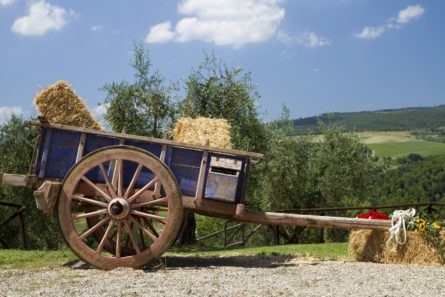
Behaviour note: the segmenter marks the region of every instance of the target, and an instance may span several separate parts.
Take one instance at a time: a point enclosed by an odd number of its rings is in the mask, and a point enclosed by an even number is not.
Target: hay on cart
[[[176,141],[190,144],[201,145],[206,145],[208,140],[210,146],[224,148],[232,148],[230,133],[230,124],[224,119],[213,119],[201,117],[195,119],[187,117],[178,119],[172,133],[173,139]]]
[[[55,82],[55,84],[41,90],[35,97],[34,103],[37,107],[39,111],[50,123],[90,128],[94,129],[101,130],[101,126],[94,118],[84,102],[75,92],[71,86],[67,82],[61,81]]]

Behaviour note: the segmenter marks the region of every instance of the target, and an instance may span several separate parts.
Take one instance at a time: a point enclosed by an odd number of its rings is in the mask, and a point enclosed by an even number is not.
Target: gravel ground
[[[168,257],[166,268],[151,270],[116,269],[112,271],[102,271],[90,268],[79,262],[56,268],[0,269],[0,296],[210,296],[380,296],[445,296],[445,284],[442,279],[445,274],[445,267],[379,264],[336,261],[325,261],[302,258],[293,259],[284,257],[274,257],[176,258]]]

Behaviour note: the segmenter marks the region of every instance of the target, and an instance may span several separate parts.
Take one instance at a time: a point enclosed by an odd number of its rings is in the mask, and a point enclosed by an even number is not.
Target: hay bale
[[[363,261],[380,263],[407,264],[438,265],[444,264],[442,259],[433,245],[422,236],[422,234],[416,231],[409,231],[406,244],[402,245],[398,245],[392,240],[387,246],[387,242],[390,235],[388,231],[380,230],[351,230],[349,238],[349,253],[358,261]]]
[[[224,119],[213,119],[201,117],[195,119],[187,117],[178,119],[172,133],[173,139],[176,141],[191,144],[202,145],[206,145],[208,140],[210,146],[224,148],[232,148],[232,145],[230,135],[230,124]]]
[[[34,103],[40,112],[50,123],[67,125],[81,127],[85,126],[89,128],[101,130],[101,126],[94,118],[81,98],[77,95],[69,84],[63,81],[58,81],[53,85],[43,89],[35,96]]]

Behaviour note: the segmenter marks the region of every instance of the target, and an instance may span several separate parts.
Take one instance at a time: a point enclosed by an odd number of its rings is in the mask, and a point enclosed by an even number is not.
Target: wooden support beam
[[[33,187],[37,184],[38,180],[38,179],[36,175],[28,175],[10,174],[4,173],[2,179],[2,184],[7,185],[23,187],[28,187],[32,188]]]
[[[302,226],[326,228],[358,229],[389,229],[392,223],[388,220],[379,220],[363,219],[339,217],[321,216],[312,215],[290,214],[270,212],[266,212],[250,213],[246,212],[241,216],[236,218],[236,220],[241,221],[260,224],[276,225],[285,226],[285,225],[292,226]]]
[[[194,203],[198,205],[201,204],[203,198],[205,175],[207,166],[208,152],[204,150],[202,157],[199,174],[197,182],[197,184]],[[207,145],[209,144],[209,140],[207,140]]]
[[[48,129],[46,134],[44,146],[41,161],[40,170],[39,174],[39,178],[44,178],[45,176],[46,167],[48,158],[51,141],[53,131],[52,129]]]
[[[80,161],[80,160],[83,156],[85,146],[86,138],[86,133],[81,133],[78,148],[76,158],[76,163]]]

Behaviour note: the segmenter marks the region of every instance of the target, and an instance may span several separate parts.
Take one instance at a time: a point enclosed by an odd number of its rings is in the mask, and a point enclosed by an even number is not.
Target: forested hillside
[[[441,106],[381,110],[377,111],[369,111],[346,113],[338,113],[322,114],[318,116],[296,119],[293,122],[296,135],[304,134],[310,131],[317,132],[317,124],[318,120],[342,125],[346,130],[367,131],[401,131],[445,129],[445,105],[439,105]]]

